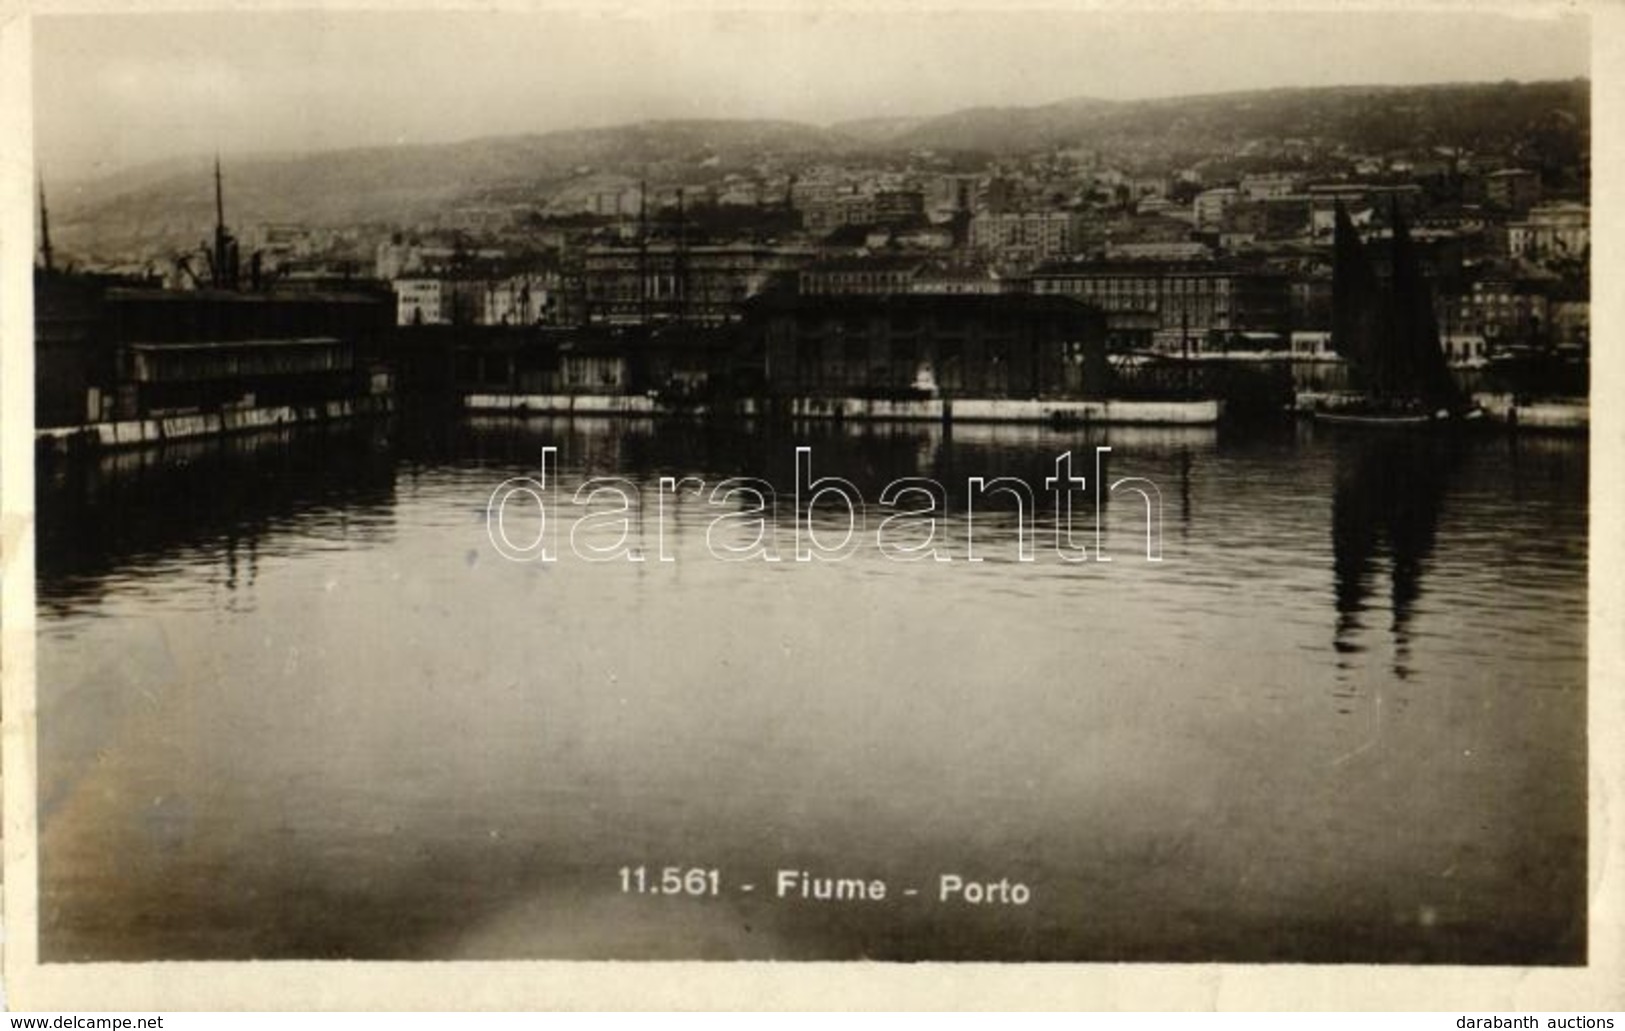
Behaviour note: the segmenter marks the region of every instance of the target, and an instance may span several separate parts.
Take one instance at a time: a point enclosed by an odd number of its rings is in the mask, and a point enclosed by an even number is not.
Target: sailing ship
[[[1380,276],[1344,205],[1338,201],[1335,212],[1332,346],[1347,362],[1359,399],[1314,413],[1319,421],[1354,425],[1411,426],[1460,421],[1478,414],[1450,373],[1441,343],[1430,295],[1405,221],[1396,204],[1392,211],[1390,243],[1390,275]]]

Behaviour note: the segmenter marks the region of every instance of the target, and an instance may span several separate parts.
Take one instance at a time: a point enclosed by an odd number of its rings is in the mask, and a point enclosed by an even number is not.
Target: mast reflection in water
[[[1450,482],[1462,459],[1462,443],[1456,436],[1380,431],[1373,433],[1356,431],[1337,443],[1337,471],[1332,520],[1338,620],[1334,644],[1339,652],[1361,651],[1362,622],[1381,554],[1387,555],[1390,584],[1389,601],[1394,675],[1402,680],[1408,677],[1409,627],[1423,589],[1424,568],[1435,546],[1441,512]]]

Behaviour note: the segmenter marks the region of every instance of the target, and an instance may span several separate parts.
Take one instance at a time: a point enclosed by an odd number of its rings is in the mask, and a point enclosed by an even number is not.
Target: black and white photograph
[[[32,462],[31,569],[6,595],[29,599],[27,686],[8,690],[8,825],[7,896],[33,899],[27,919],[8,911],[5,946],[64,976],[103,965],[288,961],[833,961],[845,964],[1174,964],[1582,971],[1618,951],[1618,914],[1598,911],[1595,738],[1592,622],[1591,340],[1593,20],[1589,7],[824,7],[794,6],[45,11],[29,17],[27,212],[7,259],[28,264],[33,342],[8,336],[9,374],[32,367],[32,416],[9,410],[7,462]]]

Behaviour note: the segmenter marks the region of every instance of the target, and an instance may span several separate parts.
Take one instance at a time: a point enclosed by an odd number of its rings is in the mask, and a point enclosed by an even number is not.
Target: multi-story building
[[[981,213],[972,218],[969,228],[969,244],[971,249],[1012,263],[1039,262],[1076,253],[1080,248],[1084,226],[1084,216],[1076,212],[1060,211],[1028,211],[1030,212]]]
[[[1249,202],[1241,201],[1231,205],[1224,211],[1215,227],[1225,233],[1257,238],[1265,235],[1270,228],[1268,207],[1261,202]]]
[[[770,196],[762,183],[756,181],[730,177],[720,189],[717,195],[717,203],[723,206],[754,207],[773,202],[778,199]]]
[[[490,277],[422,277],[395,280],[392,285],[396,295],[397,325],[533,325],[546,320],[553,308],[553,298],[559,285],[556,274],[523,273],[514,275]]]
[[[1134,211],[1138,214],[1144,216],[1154,215],[1162,217],[1191,219],[1191,215],[1185,206],[1163,197],[1145,197],[1140,199],[1134,204]]]
[[[1301,187],[1302,181],[1299,177],[1286,173],[1265,173],[1245,176],[1240,180],[1239,189],[1243,199],[1249,201],[1262,201],[1295,195]]]
[[[1016,203],[1018,191],[1015,182],[1004,176],[995,176],[982,183],[975,200],[975,210],[979,213],[1002,215],[1010,211]]]
[[[1104,310],[1119,345],[1200,351],[1226,349],[1234,335],[1248,333],[1278,334],[1287,331],[1290,302],[1287,276],[1267,270],[1216,262],[1151,264],[1120,262],[1092,262],[1045,266],[1034,272],[1029,283],[1035,295],[1071,297]]]
[[[629,187],[593,191],[586,196],[583,209],[586,213],[606,217],[620,217],[637,215],[643,208],[645,198],[641,187],[634,185]]]
[[[442,310],[442,301],[444,296],[443,283],[438,279],[395,279],[392,284],[397,300],[397,325],[430,325],[441,324],[447,321]]]
[[[521,274],[503,278],[483,281],[484,296],[480,306],[482,325],[533,325],[545,321],[553,305],[553,298],[558,286],[557,275]]]
[[[873,223],[883,225],[895,225],[920,221],[925,217],[925,201],[923,192],[918,190],[897,189],[877,191],[873,196]]]
[[[1336,204],[1340,202],[1348,208],[1357,226],[1365,224],[1376,211],[1383,212],[1382,221],[1386,221],[1388,212],[1395,209],[1412,218],[1421,210],[1425,199],[1421,186],[1414,184],[1377,185],[1359,182],[1341,182],[1328,184],[1310,185],[1305,191],[1308,201],[1311,235],[1317,239],[1330,239],[1334,232]]]
[[[837,183],[826,175],[800,177],[792,184],[789,191],[792,205],[798,210],[805,212],[808,208],[828,203],[839,194]]]
[[[41,273],[36,279],[36,422],[42,427],[161,417],[173,413],[217,413],[252,407],[313,404],[352,396],[368,389],[368,364],[382,352],[393,318],[385,295],[367,293],[201,290],[179,291],[127,286],[113,280],[86,275]]]
[[[1146,262],[1183,262],[1204,260],[1212,257],[1212,249],[1205,242],[1185,240],[1181,241],[1143,241],[1113,242],[1106,247],[1105,256],[1108,260]]]
[[[1487,342],[1492,352],[1512,347],[1541,346],[1549,340],[1548,284],[1505,276],[1479,278],[1460,294],[1441,298],[1439,304],[1442,309],[1440,323],[1446,333],[1480,336]]]
[[[929,211],[941,213],[969,210],[973,207],[977,192],[977,180],[975,176],[963,174],[939,174],[925,180],[925,203]]]
[[[895,226],[923,221],[925,216],[925,198],[922,191],[910,189],[886,189],[877,191],[827,195],[815,200],[804,201],[800,206],[804,229],[823,236],[844,226]]]
[[[890,234],[890,242],[900,248],[921,251],[943,251],[951,249],[955,243],[954,229],[951,224],[914,227],[896,230]]]
[[[1234,187],[1219,187],[1203,191],[1196,196],[1193,202],[1193,215],[1198,229],[1216,228],[1220,223],[1226,210],[1240,200],[1240,191]]]
[[[1551,340],[1559,346],[1589,347],[1589,301],[1585,299],[1553,297],[1548,305],[1548,323]]]
[[[920,258],[900,256],[863,256],[823,260],[802,269],[799,275],[799,293],[805,296],[840,294],[847,295],[884,295],[910,292],[915,279],[924,265]]]
[[[332,231],[313,230],[300,224],[286,223],[262,223],[249,228],[243,241],[244,252],[257,255],[262,268],[267,273],[277,272],[297,261],[314,257],[334,242]]]
[[[853,193],[838,195],[824,201],[809,203],[802,208],[803,226],[806,230],[818,235],[824,235],[846,226],[864,226],[876,224],[876,203],[874,195]]]
[[[1523,169],[1504,169],[1485,176],[1484,188],[1486,201],[1492,206],[1502,210],[1520,212],[1527,210],[1541,200],[1541,185],[1539,177],[1535,172]]]
[[[746,301],[764,292],[777,277],[794,284],[795,274],[814,259],[811,249],[742,244],[681,247],[667,242],[646,246],[605,246],[590,248],[583,253],[579,270],[567,284],[568,319],[594,324],[631,324],[663,322],[715,325],[737,320]]]
[[[947,397],[1002,398],[1079,397],[1105,393],[1110,386],[1104,343],[1104,321],[1099,311],[1060,297],[906,295],[854,298],[814,297],[764,299],[751,312],[765,345],[765,374],[769,390],[782,395],[829,396],[917,391],[926,386]]]
[[[1441,335],[1440,343],[1446,362],[1453,366],[1463,368],[1478,368],[1487,364],[1490,353],[1488,343],[1482,335],[1467,333],[1450,333]]]
[[[1329,331],[1332,321],[1333,302],[1332,297],[1333,284],[1330,269],[1321,268],[1290,276],[1288,288],[1288,323],[1294,331]]]
[[[1333,361],[1339,358],[1332,346],[1331,338],[1332,334],[1329,330],[1293,330],[1290,335],[1290,352],[1295,359],[1306,361]]]
[[[1525,219],[1507,223],[1508,248],[1511,256],[1538,261],[1547,261],[1585,257],[1589,251],[1589,210],[1586,204],[1571,202],[1545,204],[1532,208]]]
[[[1169,191],[1169,186],[1167,178],[1162,176],[1141,176],[1128,180],[1127,185],[1131,200],[1141,200],[1151,198],[1165,199]]]
[[[503,262],[508,256],[502,248],[469,248],[406,241],[398,235],[379,244],[375,252],[374,274],[377,279],[391,281],[406,278],[439,278],[470,266],[488,266]]]
[[[1012,282],[998,276],[994,270],[984,267],[952,265],[941,265],[924,268],[915,277],[911,285],[911,292],[923,294],[971,294],[986,295],[1012,292]]]
[[[1307,238],[1311,233],[1311,202],[1307,196],[1300,194],[1291,194],[1268,198],[1257,203],[1263,212],[1264,223],[1260,234],[1261,238],[1278,240]]]

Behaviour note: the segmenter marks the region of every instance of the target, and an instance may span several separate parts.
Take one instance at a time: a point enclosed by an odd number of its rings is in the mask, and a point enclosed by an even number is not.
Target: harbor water
[[[604,958],[1370,962],[1569,964],[1585,962],[1587,464],[1584,438],[1388,436],[1307,425],[1256,429],[700,423],[487,416],[428,432],[384,420],[119,451],[39,469],[39,948],[42,960]],[[794,562],[796,449],[864,497],[864,534],[839,562]],[[875,543],[884,487],[905,476],[943,484],[942,561],[898,561]],[[1045,481],[1068,450],[1093,491],[1098,447],[1107,480],[1149,480],[1160,503],[1157,561],[1148,561],[1146,501],[1124,489],[1074,512],[1085,562],[1062,559]],[[636,495],[627,541],[646,561],[587,562],[570,548],[575,488],[593,476],[623,479]],[[516,510],[512,536],[554,535],[557,562],[510,561],[488,536],[488,499],[503,481],[542,473],[544,447],[557,447],[548,524]],[[716,483],[746,476],[778,490],[765,537],[781,561],[721,561],[709,547],[749,539],[738,498],[712,500]],[[871,898],[803,898],[801,875],[863,883]],[[1019,491],[975,493],[974,477],[1027,483],[1038,510],[1016,510]],[[668,868],[703,871],[697,890],[651,891]],[[825,497],[814,521],[820,542],[838,541],[840,508]],[[943,893],[947,881],[1007,888],[1004,901]],[[577,543],[612,546],[620,530],[599,519]],[[662,477],[703,481],[703,489],[660,490]]]

